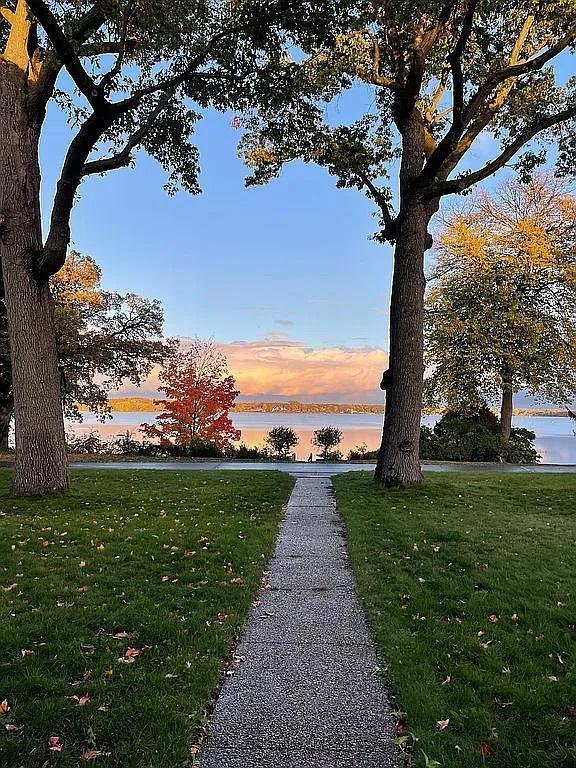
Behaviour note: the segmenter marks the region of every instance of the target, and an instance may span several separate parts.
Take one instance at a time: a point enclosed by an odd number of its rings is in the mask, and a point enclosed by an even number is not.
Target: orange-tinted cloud
[[[262,340],[250,342],[239,342],[220,345],[226,355],[231,373],[236,377],[239,389],[243,395],[258,394],[273,394],[291,397],[320,395],[324,393],[339,393],[344,395],[378,388],[382,370],[387,366],[387,356],[381,349],[364,347],[356,348],[310,348],[289,339],[274,335]]]
[[[366,400],[380,402],[381,395],[378,390],[382,372],[387,366],[387,355],[382,349],[364,346],[351,348],[339,347],[313,348],[292,340],[283,334],[272,334],[263,339],[247,342],[219,343],[219,347],[226,356],[230,373],[235,377],[238,388],[244,398],[252,396],[265,397],[266,395],[297,399],[312,399],[320,403],[325,394],[342,401],[352,402],[364,393],[374,395]],[[158,383],[158,371],[154,371],[142,389],[141,394],[152,394]],[[182,339],[182,345],[186,347],[186,339]]]

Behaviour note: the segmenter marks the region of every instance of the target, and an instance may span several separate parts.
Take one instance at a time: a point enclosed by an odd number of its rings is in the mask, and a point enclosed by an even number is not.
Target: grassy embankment
[[[0,756],[1,768],[96,765],[119,768],[171,768],[187,764],[191,746],[236,637],[260,585],[261,573],[273,547],[283,505],[294,482],[286,475],[274,473],[132,472],[76,472],[71,493],[47,499],[15,500],[8,497],[8,472],[0,472],[0,703]]]
[[[424,486],[418,489],[385,491],[374,486],[368,473],[352,473],[335,479],[338,500],[347,525],[350,557],[378,648],[388,665],[387,675],[400,712],[399,736],[412,748],[415,766],[440,765],[444,768],[535,768],[576,766],[576,475],[542,475],[454,474],[428,475]]]

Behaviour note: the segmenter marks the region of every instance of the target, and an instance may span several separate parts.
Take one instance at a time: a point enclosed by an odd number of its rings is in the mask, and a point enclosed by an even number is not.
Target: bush
[[[230,458],[249,460],[263,460],[270,458],[267,450],[256,447],[248,447],[243,443],[237,448],[232,448],[226,452],[226,456]]]
[[[508,443],[501,439],[499,419],[485,406],[475,413],[448,411],[433,428],[425,426],[421,427],[420,444],[420,455],[422,459],[479,462],[497,462],[501,461],[525,464],[538,462],[538,455],[532,444],[535,434],[525,429],[513,429]]]
[[[93,431],[86,434],[76,435],[72,433],[67,433],[66,438],[67,451],[71,454],[96,455],[110,453],[112,448],[109,443],[103,440],[97,432]]]
[[[349,451],[347,458],[348,461],[355,461],[364,460],[368,454],[367,443],[362,443]]]

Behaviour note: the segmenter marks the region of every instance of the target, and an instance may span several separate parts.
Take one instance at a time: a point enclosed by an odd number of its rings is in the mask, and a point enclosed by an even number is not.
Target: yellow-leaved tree
[[[514,393],[524,390],[537,398],[560,404],[569,404],[576,393],[576,198],[569,193],[565,184],[549,175],[540,175],[525,185],[516,180],[509,181],[493,194],[484,192],[475,197],[467,209],[451,214],[440,237],[437,261],[432,272],[426,307],[426,361],[432,370],[426,389],[429,404],[443,404],[451,408],[476,407],[485,401],[500,402],[501,432],[505,441],[510,436]]]

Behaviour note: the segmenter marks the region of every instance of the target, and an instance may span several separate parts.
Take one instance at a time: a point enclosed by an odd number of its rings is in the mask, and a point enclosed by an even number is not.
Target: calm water
[[[253,413],[239,413],[232,416],[235,426],[242,431],[242,441],[251,446],[262,446],[266,435],[271,428],[281,425],[293,428],[300,439],[296,450],[299,459],[306,459],[313,450],[311,439],[314,430],[329,425],[336,426],[342,430],[343,438],[340,448],[345,456],[350,449],[363,443],[372,451],[379,446],[382,423],[382,416],[378,414],[319,414]],[[574,424],[570,419],[561,417],[514,417],[514,426],[528,428],[536,433],[535,445],[544,463],[576,464],[576,438],[573,431]],[[123,432],[132,431],[137,438],[140,423],[154,421],[156,414],[140,412],[115,413],[112,419],[101,425],[91,414],[85,414],[83,424],[67,423],[67,430],[77,433],[96,431],[107,438],[114,437]],[[422,422],[432,425],[438,417],[425,417]]]

